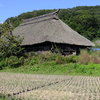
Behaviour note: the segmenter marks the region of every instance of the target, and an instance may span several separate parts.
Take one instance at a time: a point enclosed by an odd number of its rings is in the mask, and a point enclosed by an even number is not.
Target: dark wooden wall
[[[59,50],[63,55],[67,55],[75,53],[78,54],[80,53],[80,49],[79,48],[81,47],[74,45],[64,44],[60,43],[56,43],[48,42],[43,42],[45,43],[41,43],[32,45],[26,45],[22,47],[24,47],[26,52],[33,52],[31,51],[38,52],[47,51],[51,51],[57,53]]]

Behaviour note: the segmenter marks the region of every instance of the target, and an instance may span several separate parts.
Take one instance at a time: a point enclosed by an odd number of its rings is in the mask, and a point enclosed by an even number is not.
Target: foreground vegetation
[[[77,55],[69,56],[63,56],[59,54],[56,54],[49,52],[43,54],[39,53],[35,54],[37,53],[30,53],[25,55],[25,57],[22,57],[18,59],[16,56],[11,56],[10,58],[6,58],[0,62],[0,67],[3,69],[0,71],[11,72],[25,73],[42,74],[54,74],[71,75],[87,75],[100,76],[100,54],[99,50],[98,52],[92,52],[94,51],[89,52],[86,50],[82,50],[80,55],[76,56]],[[22,58],[24,59],[21,59]]]

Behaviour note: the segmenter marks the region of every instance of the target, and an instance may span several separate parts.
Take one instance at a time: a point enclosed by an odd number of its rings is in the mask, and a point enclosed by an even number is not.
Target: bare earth
[[[51,75],[31,74],[27,74],[9,73],[1,72],[0,75],[0,94],[7,95],[8,97],[6,98],[17,98],[15,99],[21,98],[23,100],[100,100],[100,77],[96,77],[82,76],[73,76],[55,75]]]

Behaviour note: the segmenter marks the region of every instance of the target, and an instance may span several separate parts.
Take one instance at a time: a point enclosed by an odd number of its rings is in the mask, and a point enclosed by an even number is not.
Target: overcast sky
[[[30,11],[30,12],[34,10],[49,9],[61,9],[65,8],[63,9],[72,8],[78,6],[93,6],[100,5],[100,0],[0,0],[0,22],[4,22],[7,18],[14,17],[20,15],[22,13]]]

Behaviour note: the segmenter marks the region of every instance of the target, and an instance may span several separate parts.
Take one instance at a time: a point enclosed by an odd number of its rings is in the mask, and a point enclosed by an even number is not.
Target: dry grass
[[[89,52],[86,50],[81,50],[81,54],[79,56],[79,61],[77,61],[81,64],[86,64],[93,63],[100,64],[100,52],[98,51],[97,53],[96,51],[91,53],[90,55]]]
[[[9,98],[16,98],[16,99],[20,98],[24,100],[95,100],[100,100],[100,77],[96,77],[82,76],[72,76],[54,75],[41,75],[25,74],[7,73],[2,73],[4,72],[0,73],[0,93],[5,95],[9,95]]]

